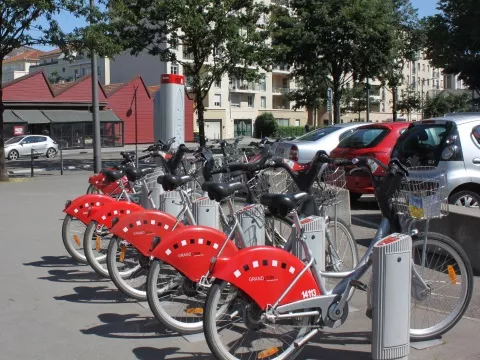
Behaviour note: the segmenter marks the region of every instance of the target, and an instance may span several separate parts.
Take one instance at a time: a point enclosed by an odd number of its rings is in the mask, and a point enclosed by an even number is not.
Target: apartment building
[[[2,78],[2,83],[8,82],[14,80],[23,76],[29,74],[31,66],[36,66],[40,60],[40,56],[43,52],[42,51],[29,48],[21,48],[14,52],[10,53],[8,57],[3,61],[2,66],[3,75]]]
[[[407,62],[404,67],[403,72],[403,83],[398,89],[397,100],[401,101],[402,95],[409,91],[415,91],[420,98],[422,103],[424,103],[433,90],[443,90],[447,84],[447,79],[451,75],[443,75],[442,69],[434,68],[426,58],[422,52],[420,52],[417,60],[413,62]],[[383,86],[378,79],[370,79],[371,86],[370,95],[376,101],[370,105],[370,121],[375,122],[380,122],[387,121],[392,119],[393,95],[390,88]],[[409,115],[399,110],[396,117],[410,121],[421,120],[421,110],[416,110]],[[356,121],[358,118],[358,114],[349,113],[342,116],[344,122]],[[364,111],[360,116],[362,120],[366,120],[366,115]]]
[[[30,67],[30,72],[33,72],[41,70],[45,71],[49,79],[54,83],[71,82],[91,73],[91,62],[90,57],[75,53],[74,52],[72,60],[66,59],[64,53],[59,49],[54,49],[54,50],[42,53],[39,57],[38,63]],[[99,80],[102,85],[110,85],[110,59],[106,58],[97,58],[97,71]],[[131,79],[132,77],[127,78]]]

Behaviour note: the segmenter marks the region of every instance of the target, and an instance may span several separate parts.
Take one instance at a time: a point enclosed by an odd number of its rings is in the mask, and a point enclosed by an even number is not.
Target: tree
[[[219,82],[224,74],[228,74],[232,78],[254,81],[259,78],[259,68],[267,63],[266,41],[268,34],[262,22],[263,18],[268,12],[267,8],[253,0],[174,0],[153,2],[149,0],[116,0],[111,2],[112,15],[120,38],[134,56],[144,52],[158,56],[161,60],[181,65],[193,96],[198,118],[200,145],[205,145],[204,122],[205,100],[213,83]],[[183,60],[177,57],[177,49],[184,52]]]
[[[344,90],[344,95],[342,99],[342,105],[343,105],[341,109],[345,112],[350,112],[358,114],[358,120],[361,121],[361,112],[367,110],[367,98],[365,88],[365,84],[361,83],[357,83],[352,88]],[[379,100],[375,98],[370,96],[369,101],[371,105],[379,104]]]
[[[404,80],[403,72],[406,62],[413,62],[417,60],[419,51],[424,49],[426,39],[423,24],[418,18],[417,9],[414,8],[409,0],[394,0],[394,10],[393,15],[395,19],[396,27],[393,45],[391,49],[389,64],[385,67],[379,78],[386,87],[392,94],[392,113],[393,121],[397,121],[397,112],[398,88],[403,84]]]
[[[290,8],[274,5],[272,20],[272,43],[275,49],[274,54],[277,61],[295,65],[292,74],[294,78],[305,78],[310,76],[321,79],[322,86],[332,88],[333,92],[334,118],[336,123],[340,123],[340,101],[346,84],[353,80],[361,80],[377,77],[389,61],[394,38],[393,0],[313,0],[309,1],[293,0],[289,2]]]
[[[81,14],[85,11],[82,0],[1,0],[0,5],[0,64],[2,64],[6,56],[12,51],[22,46],[30,46],[41,43],[47,42],[50,35],[57,33],[60,29],[57,22],[53,19],[53,15],[62,10],[66,10],[76,15]],[[3,133],[4,126],[3,121],[3,115],[5,107],[3,101],[3,93],[1,85],[0,86],[0,181],[8,181],[8,174],[5,162],[5,153]],[[48,28],[44,29],[34,24],[41,18],[45,18],[48,23]],[[35,28],[39,37],[33,36],[31,31]],[[0,66],[0,84],[3,76],[3,72]]]
[[[471,100],[469,94],[465,93],[458,94],[445,92],[442,92],[434,96],[427,98],[423,111],[424,111],[424,117],[427,118],[443,116],[447,113],[460,112],[470,111],[472,105]]]
[[[254,126],[255,134],[256,137],[259,138],[271,136],[275,134],[278,128],[278,126],[273,114],[268,112],[266,112],[261,114],[256,118]]]
[[[402,111],[407,113],[407,119],[410,120],[410,116],[413,111],[420,110],[421,108],[421,99],[418,93],[412,89],[408,89],[402,93],[401,99],[398,103],[398,107],[397,105],[398,110]]]
[[[427,48],[426,52],[428,57],[432,62],[434,66],[444,69],[444,73],[451,74],[459,74],[459,78],[472,90],[480,94],[480,73],[478,70],[480,66],[480,12],[479,5],[477,0],[465,0],[461,1],[453,0],[439,0],[437,8],[440,12],[439,14],[432,16],[427,19]]]

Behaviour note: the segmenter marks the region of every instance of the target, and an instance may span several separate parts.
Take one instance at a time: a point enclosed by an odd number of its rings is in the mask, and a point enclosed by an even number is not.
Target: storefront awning
[[[14,114],[12,110],[4,110],[3,117],[4,124],[5,123],[26,123],[26,121],[22,119],[15,114]]]
[[[43,114],[53,123],[74,123],[93,122],[92,113],[88,111],[72,110],[42,110]],[[100,122],[121,122],[122,120],[118,118],[112,110],[104,110],[99,112],[99,116]]]
[[[12,110],[14,114],[29,124],[49,124],[50,120],[39,110]]]

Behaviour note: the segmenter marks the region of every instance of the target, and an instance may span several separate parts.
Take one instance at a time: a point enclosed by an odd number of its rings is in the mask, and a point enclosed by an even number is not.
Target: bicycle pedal
[[[351,286],[357,289],[362,291],[366,291],[368,290],[368,286],[360,281],[356,280],[351,280],[350,283]]]

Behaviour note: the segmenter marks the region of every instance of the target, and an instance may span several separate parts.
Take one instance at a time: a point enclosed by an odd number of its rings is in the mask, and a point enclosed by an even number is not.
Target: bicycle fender
[[[116,217],[120,219],[124,216],[137,211],[141,211],[146,210],[139,205],[132,202],[122,201],[115,201],[110,203],[107,203],[98,207],[92,208],[90,216],[90,221],[95,221],[99,224],[103,225],[109,229],[112,227],[112,220]]]
[[[153,238],[156,236],[163,238],[172,231],[173,227],[177,221],[175,217],[167,213],[156,210],[148,210],[142,209],[142,211],[133,212],[120,218],[109,231],[117,237],[126,241],[132,245],[144,256],[150,256],[150,250]],[[176,230],[183,228],[184,226],[180,221],[175,229]]]
[[[117,182],[109,183],[104,182],[105,178],[104,174],[100,173],[89,177],[89,183],[99,190],[106,194],[115,195],[120,194],[122,190],[118,185]],[[126,176],[123,176],[121,180],[124,186],[127,190],[131,190],[130,185]],[[110,171],[114,168],[109,168]]]
[[[302,261],[290,253],[282,249],[264,246],[256,246],[243,249],[233,255],[218,258],[211,276],[228,282],[234,285],[252,298],[264,311],[268,305],[273,305],[292,282],[297,275],[305,266]],[[282,305],[315,296],[322,295],[315,281],[311,271],[307,270],[279,304]]]
[[[187,226],[182,229],[174,232],[168,236],[160,239],[160,243],[156,246],[151,255],[156,258],[166,262],[189,279],[195,282],[199,281],[201,277],[206,275],[211,265],[211,259],[218,256],[219,251],[227,238],[226,234],[216,229],[203,226]],[[233,241],[229,239],[221,255],[228,256],[235,254],[238,250]]]
[[[67,214],[78,219],[87,225],[90,221],[89,217],[93,208],[99,207],[108,203],[115,202],[116,200],[109,196],[97,194],[86,194],[76,198],[72,201],[67,201],[65,208],[63,211]]]

